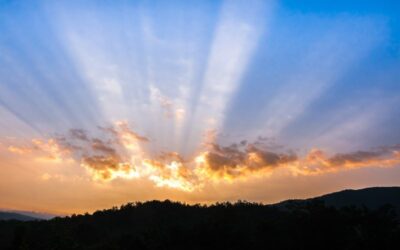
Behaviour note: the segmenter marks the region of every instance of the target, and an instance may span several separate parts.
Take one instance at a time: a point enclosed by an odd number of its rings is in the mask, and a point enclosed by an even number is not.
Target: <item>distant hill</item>
[[[37,212],[33,211],[15,210],[0,210],[0,212],[4,212],[15,213],[23,215],[30,217],[31,217],[44,220],[48,220],[58,216],[60,215],[58,215],[46,213]]]
[[[9,212],[0,212],[0,220],[13,220],[26,221],[41,220],[38,218],[29,216],[17,213]]]
[[[382,206],[386,204],[390,204],[399,208],[400,208],[400,187],[375,187],[371,188],[367,188],[358,190],[346,190],[325,195],[314,198],[317,199],[324,200],[326,205],[331,206],[340,207],[353,205],[358,206],[365,206],[370,209],[375,209]]]
[[[302,203],[318,200],[320,200],[324,202],[326,206],[332,206],[338,208],[348,206],[366,207],[370,209],[376,209],[384,205],[389,204],[395,207],[400,211],[400,187],[373,187],[369,188],[355,190],[345,190],[316,197],[315,198],[305,199],[289,200],[281,202],[275,205],[281,206],[285,206],[289,204]]]

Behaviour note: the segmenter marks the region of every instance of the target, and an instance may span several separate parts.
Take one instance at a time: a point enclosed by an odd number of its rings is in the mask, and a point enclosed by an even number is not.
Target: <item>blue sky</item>
[[[225,145],[245,140],[251,142],[266,138],[273,144],[302,155],[316,148],[335,154],[397,145],[400,140],[400,1],[344,1],[256,1],[24,1],[4,1],[0,2],[0,135],[3,146],[36,138],[49,138],[66,134],[71,129],[82,129],[95,136],[102,137],[100,127],[106,127],[124,121],[136,132],[150,140],[144,147],[154,156],[162,152],[176,152],[186,158],[191,158],[209,141]]]
[[[394,143],[399,140],[398,95],[400,86],[398,79],[400,26],[398,1],[288,1],[234,1],[225,3],[218,1],[195,1],[191,3],[183,1],[85,1],[29,2],[3,1],[1,11],[1,92],[2,109],[16,120],[40,133],[54,133],[73,127],[89,127],[119,119],[129,119],[147,134],[158,133],[161,138],[178,124],[170,118],[162,128],[149,129],[150,124],[161,118],[159,113],[142,109],[137,106],[151,105],[150,86],[159,94],[186,111],[186,116],[179,136],[195,145],[207,124],[196,125],[211,112],[210,117],[217,120],[215,127],[220,133],[229,134],[232,138],[266,136],[296,142],[297,148],[305,143],[320,136],[358,119],[361,124],[348,133],[362,145]],[[219,98],[220,107],[209,108],[201,98],[213,103]],[[219,85],[228,88],[216,93],[207,85]],[[348,137],[347,131],[338,131],[339,136]],[[2,134],[12,133],[3,128]],[[164,138],[169,142],[178,138]],[[222,72],[219,80],[216,71]]]

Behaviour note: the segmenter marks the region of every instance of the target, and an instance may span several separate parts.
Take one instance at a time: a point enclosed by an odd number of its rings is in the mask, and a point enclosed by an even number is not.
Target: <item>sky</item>
[[[90,212],[134,201],[172,199],[192,204],[242,200],[270,203],[293,198],[305,198],[343,189],[376,186],[400,186],[400,2],[396,0],[338,0],[316,1],[275,0],[111,1],[24,1],[0,0],[0,208],[63,214]]]

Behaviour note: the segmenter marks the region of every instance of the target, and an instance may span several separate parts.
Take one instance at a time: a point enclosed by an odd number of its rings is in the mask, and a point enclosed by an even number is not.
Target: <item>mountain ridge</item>
[[[174,249],[266,249],[284,250],[291,249],[347,249],[351,250],[400,249],[400,226],[397,207],[385,205],[389,203],[398,204],[400,187],[387,187],[351,191],[346,190],[301,201],[278,205],[267,205],[242,201],[234,203],[224,202],[207,205],[192,205],[166,200],[128,203],[119,207],[97,211],[92,214],[74,215],[47,220],[29,221],[18,221],[14,220],[0,221],[0,246],[4,249],[126,249]],[[334,202],[337,206],[325,205],[324,199],[328,202]],[[379,206],[375,209],[369,209],[363,205]],[[349,202],[356,205],[341,207]],[[371,203],[367,201],[372,199],[378,199]]]
[[[40,220],[40,218],[32,217],[27,215],[21,214],[20,213],[10,212],[0,211],[0,221],[3,220],[10,220],[27,221]]]
[[[346,189],[309,198],[299,199],[288,199],[276,203],[264,204],[262,205],[268,206],[283,207],[296,204],[310,202],[318,200],[323,201],[328,206],[333,206],[338,208],[346,206],[364,206],[370,209],[375,209],[386,204],[390,204],[396,207],[400,213],[400,187],[396,186],[390,186],[388,187],[370,187],[358,189]],[[0,210],[0,220],[8,220],[13,219],[22,221],[43,220],[48,220],[57,217],[69,217],[67,216],[61,216],[35,212],[12,210]],[[107,208],[102,210],[108,210]]]
[[[338,208],[348,206],[356,206],[360,207],[364,206],[370,209],[375,209],[387,204],[394,205],[400,212],[400,187],[396,186],[392,186],[388,187],[370,187],[359,189],[346,189],[314,197],[302,199],[290,199],[279,202],[271,205],[281,207],[291,204],[309,202],[319,200],[324,202],[328,206],[332,206]]]

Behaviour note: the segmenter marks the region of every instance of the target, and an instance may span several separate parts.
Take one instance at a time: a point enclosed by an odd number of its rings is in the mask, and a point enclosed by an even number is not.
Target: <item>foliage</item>
[[[242,201],[235,203],[218,203],[210,206],[198,205],[190,205],[167,201],[156,201],[129,203],[117,208],[99,211],[92,214],[74,215],[64,218],[57,218],[47,221],[0,221],[0,249],[7,249],[170,249],[361,249],[400,249],[400,229],[396,210],[388,205],[372,210],[361,207],[344,207],[339,209],[327,206],[321,201],[315,200],[305,203],[297,203],[289,204],[285,207],[270,206]]]

